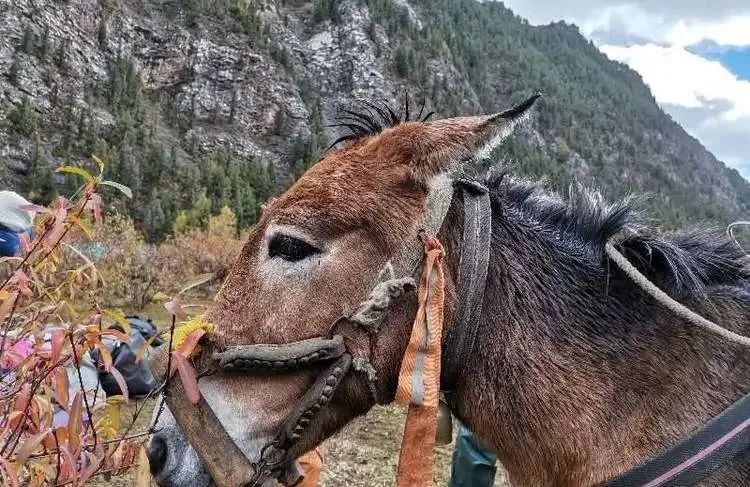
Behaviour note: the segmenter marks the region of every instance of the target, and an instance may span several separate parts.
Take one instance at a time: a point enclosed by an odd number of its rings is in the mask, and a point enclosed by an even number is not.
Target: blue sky
[[[702,54],[710,59],[717,60],[740,79],[750,81],[750,47],[745,47],[741,48],[734,48],[728,49],[703,51]],[[701,50],[697,50],[697,53],[701,54]]]
[[[534,25],[563,20],[574,23],[610,58],[625,63],[640,73],[662,108],[726,164],[739,170],[746,178],[750,179],[750,0],[609,0],[570,0],[563,2],[544,0],[505,0],[505,4]]]

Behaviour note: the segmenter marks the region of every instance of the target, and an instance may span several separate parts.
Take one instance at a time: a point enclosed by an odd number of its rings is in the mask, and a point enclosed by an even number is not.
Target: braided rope
[[[720,336],[725,339],[744,346],[750,347],[750,338],[733,332],[703,317],[672,298],[659,288],[637,269],[630,262],[625,256],[616,249],[613,244],[608,242],[605,246],[605,250],[610,259],[630,278],[647,293],[674,313],[695,325],[705,329]]]

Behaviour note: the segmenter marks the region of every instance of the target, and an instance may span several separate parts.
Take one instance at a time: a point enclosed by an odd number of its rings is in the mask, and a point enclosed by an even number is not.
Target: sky
[[[504,0],[505,5],[535,25],[562,20],[576,24],[584,35],[593,40],[608,57],[626,64],[640,73],[662,108],[721,160],[750,179],[750,0],[568,0],[564,2],[549,0]]]

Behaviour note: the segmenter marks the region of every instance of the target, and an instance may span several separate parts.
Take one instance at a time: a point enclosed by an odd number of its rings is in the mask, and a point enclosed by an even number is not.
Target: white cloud
[[[739,79],[719,62],[706,59],[687,48],[701,44],[709,44],[719,49],[731,46],[750,46],[750,0],[660,0],[572,0],[563,3],[544,0],[504,0],[507,6],[534,24],[563,20],[574,23],[612,59],[625,63],[640,73],[663,109],[718,157],[729,165],[741,169],[750,179],[750,81]]]
[[[697,20],[679,20],[673,24],[667,33],[664,40],[670,44],[680,46],[689,46],[708,40],[724,46],[750,46],[750,14],[747,15],[739,15],[720,20],[707,21]]]
[[[717,100],[725,100],[732,106],[720,114],[723,120],[734,121],[744,116],[750,116],[750,82],[739,79],[719,62],[706,59],[691,52],[682,47],[672,46],[666,47],[653,44],[626,46],[599,45],[600,50],[612,59],[623,62],[640,73],[653,92],[654,96],[660,103],[691,108],[698,108]]]
[[[566,20],[577,24],[585,35],[590,35],[598,31],[648,39],[653,42],[685,46],[708,40],[724,45],[741,46],[750,45],[750,3],[746,0],[661,0],[570,0],[566,2],[557,2],[546,0],[504,0],[505,5],[534,24],[543,24],[558,20]]]
[[[647,44],[626,47],[606,45],[599,47],[610,58],[625,63],[640,73],[659,103],[690,133],[697,138],[719,158],[732,167],[745,168],[750,158],[750,82],[739,79],[718,62],[709,60],[688,51],[682,47]]]
[[[623,4],[602,9],[581,19],[577,22],[584,34],[595,38],[604,33],[638,38],[661,44],[685,47],[707,41],[726,46],[750,46],[750,12],[717,19],[671,18],[631,4]]]

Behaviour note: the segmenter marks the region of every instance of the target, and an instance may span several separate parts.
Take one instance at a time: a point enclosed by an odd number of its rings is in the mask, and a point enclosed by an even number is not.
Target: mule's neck
[[[695,384],[705,375],[706,362],[712,360],[709,351],[674,335],[674,317],[631,285],[610,275],[603,263],[572,248],[563,250],[531,224],[517,220],[496,201],[493,205],[493,239],[482,313],[474,349],[454,390],[454,414],[496,453],[518,485],[588,485],[598,483],[641,462],[644,458],[680,438],[729,404],[735,391],[718,394]],[[455,287],[461,249],[462,205],[457,201],[451,208],[440,236],[446,250],[446,272]],[[450,324],[455,304],[455,292],[449,292],[446,323]],[[748,374],[747,360],[738,375]]]

